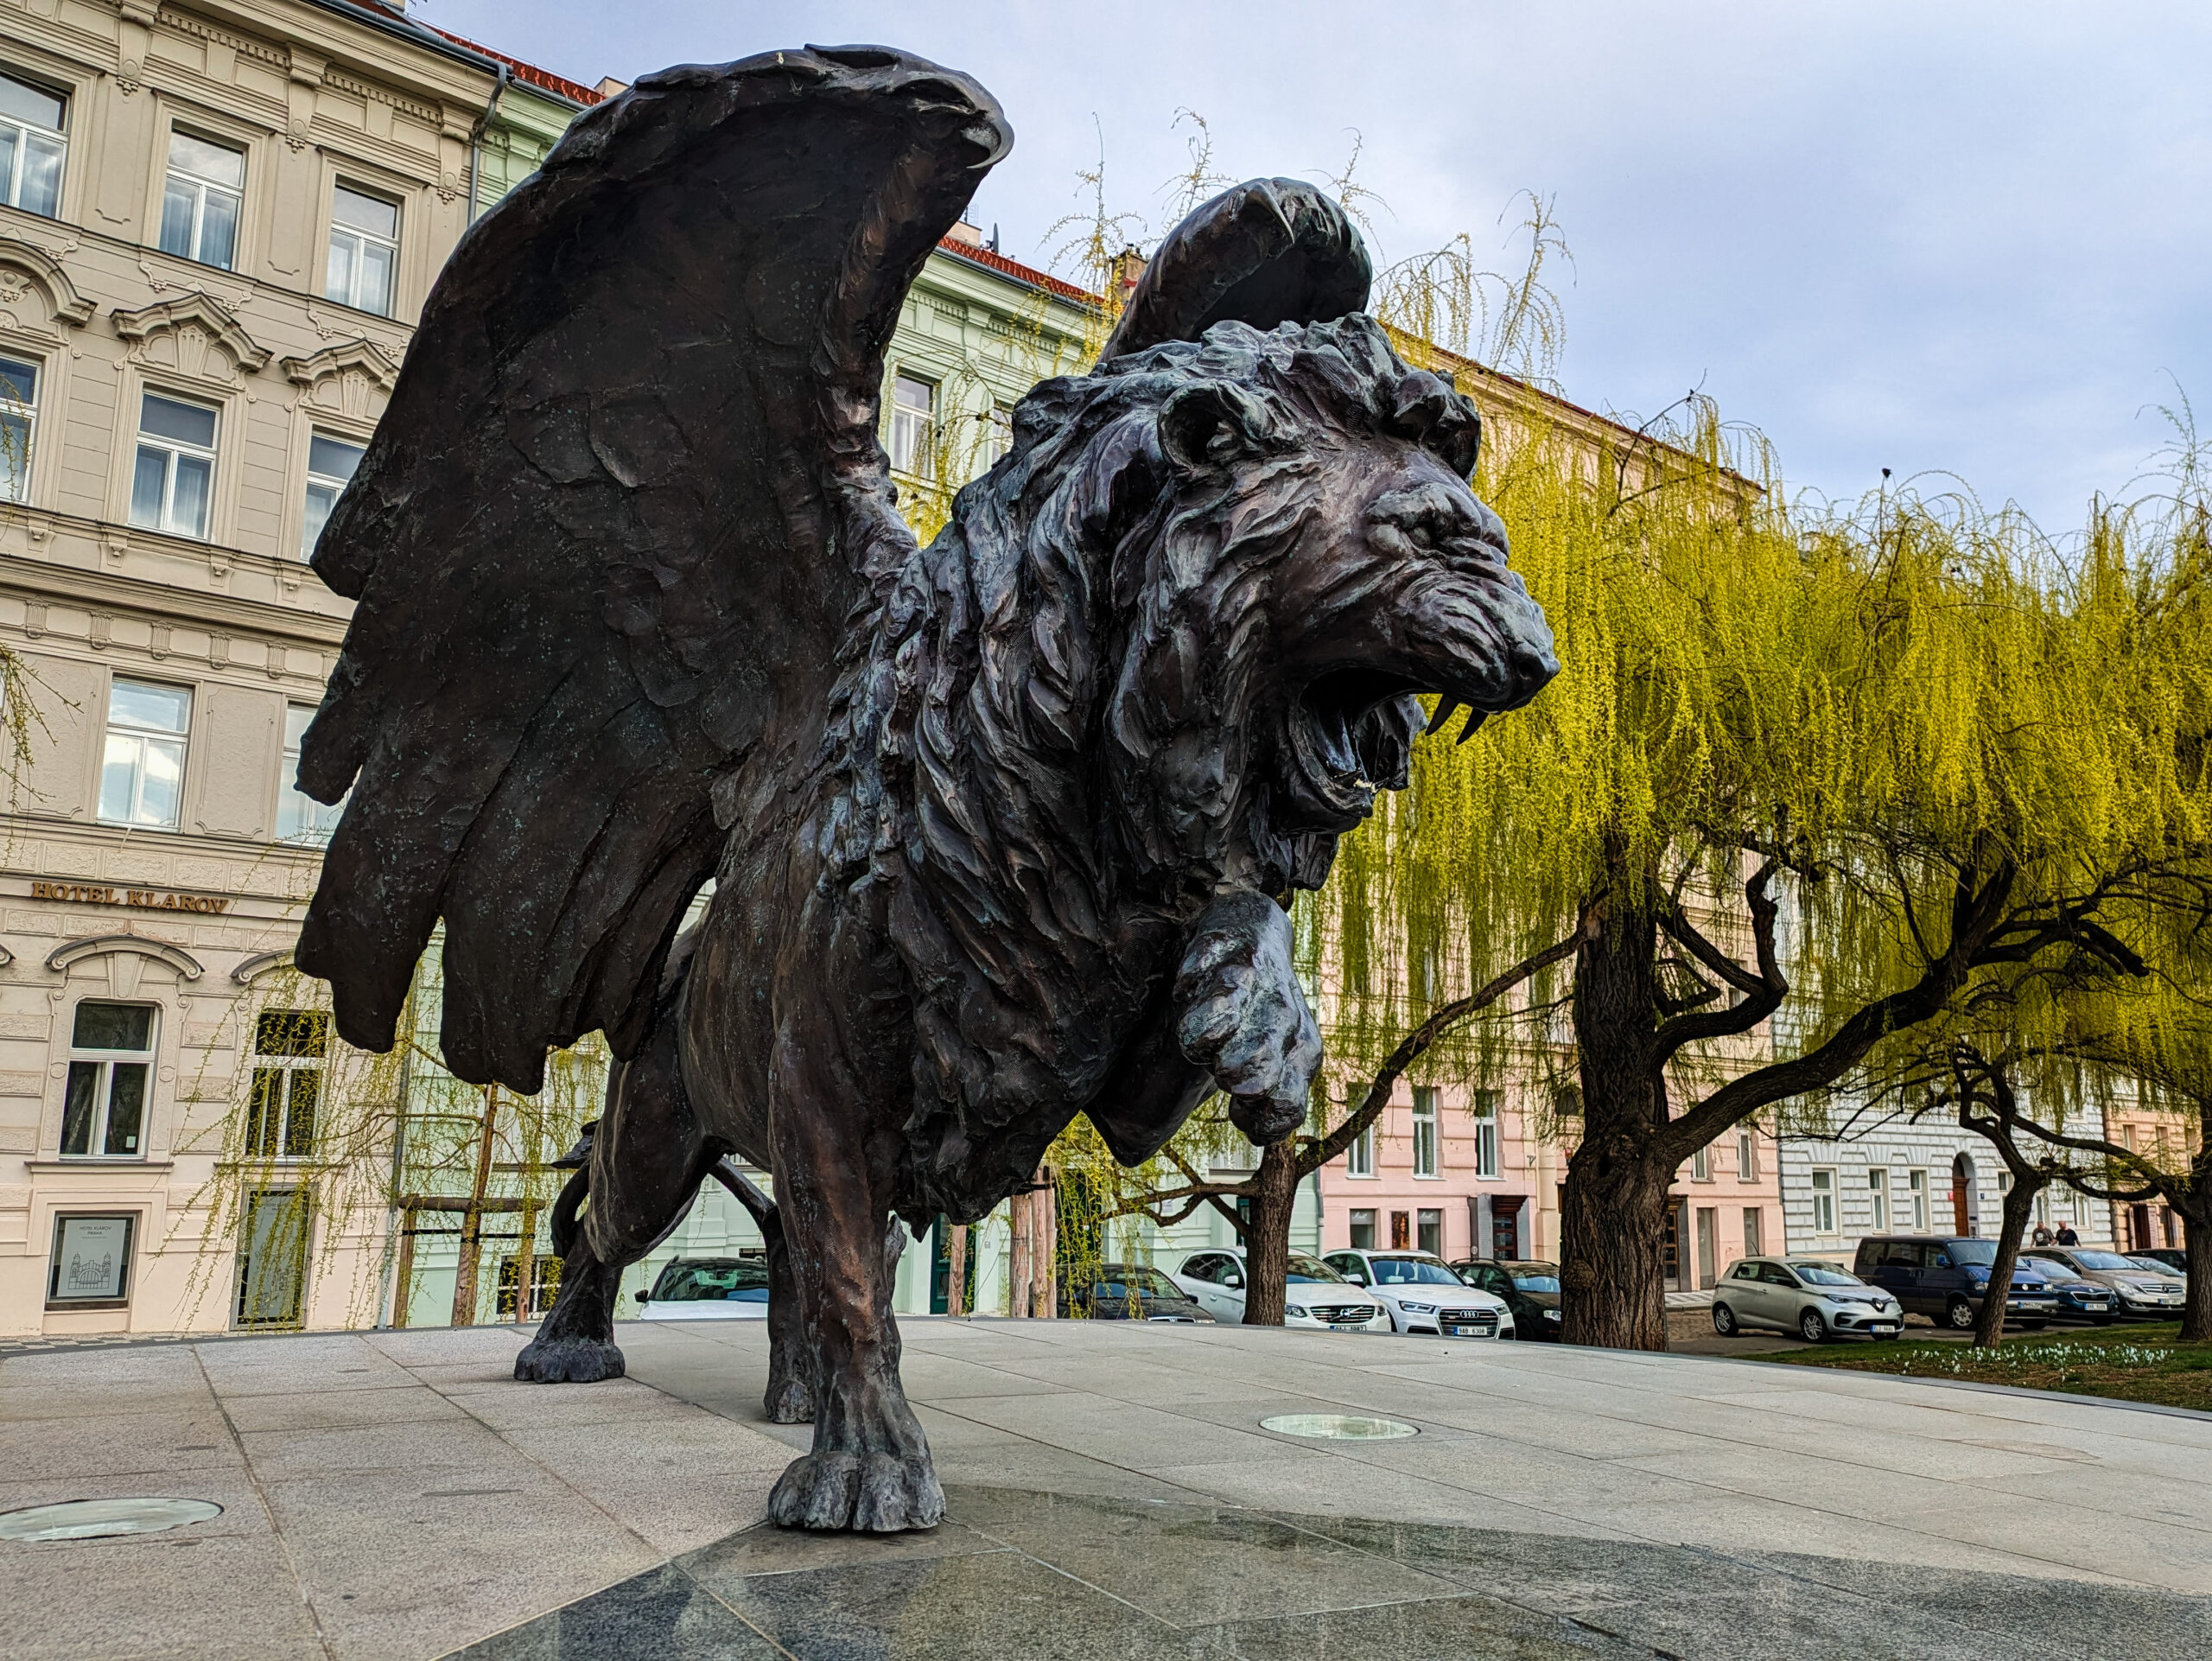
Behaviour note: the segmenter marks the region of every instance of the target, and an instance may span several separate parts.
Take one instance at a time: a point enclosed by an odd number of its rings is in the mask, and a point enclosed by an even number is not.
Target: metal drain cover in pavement
[[[1377,1417],[1324,1414],[1293,1414],[1261,1420],[1262,1429],[1294,1436],[1328,1439],[1396,1439],[1418,1435],[1417,1428],[1400,1422]]]
[[[222,1506],[208,1501],[179,1498],[151,1497],[78,1500],[0,1512],[0,1540],[48,1542],[151,1533],[209,1520],[221,1514]]]

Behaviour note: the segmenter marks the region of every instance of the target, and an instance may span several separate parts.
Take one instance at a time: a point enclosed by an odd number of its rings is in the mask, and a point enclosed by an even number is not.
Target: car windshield
[[[1946,1243],[1945,1249],[1957,1265],[1988,1267],[1993,1264],[1996,1251],[1995,1244],[1992,1241],[1967,1239],[1955,1239]]]
[[[1560,1291],[1557,1265],[1531,1263],[1513,1265],[1507,1271],[1516,1289],[1525,1293],[1557,1294]]]
[[[2132,1257],[2129,1260],[2135,1267],[2161,1275],[2180,1278],[2183,1277],[2182,1271],[2158,1259],[2144,1257]]]
[[[1815,1286],[1854,1286],[1865,1284],[1857,1276],[1844,1270],[1840,1265],[1834,1263],[1791,1261],[1788,1266],[1804,1284]]]
[[[1376,1285],[1419,1284],[1459,1285],[1459,1278],[1443,1264],[1414,1257],[1376,1257],[1370,1259]]]
[[[1093,1287],[1093,1299],[1109,1301],[1127,1301],[1133,1297],[1181,1301],[1185,1295],[1159,1270],[1143,1266],[1103,1265]]]
[[[1289,1255],[1287,1263],[1287,1280],[1292,1282],[1342,1283],[1342,1276],[1311,1257],[1294,1252]]]
[[[2074,1271],[2064,1264],[2050,1259],[2028,1256],[2018,1259],[2019,1267],[2053,1279],[2071,1281],[2076,1278]]]
[[[667,1265],[652,1294],[652,1301],[726,1301],[762,1302],[768,1301],[768,1274],[765,1262],[752,1260],[678,1261]]]
[[[2082,1269],[2103,1271],[2135,1270],[2140,1266],[2126,1257],[2113,1252],[2090,1251],[2082,1251],[2073,1254],[2074,1259]]]

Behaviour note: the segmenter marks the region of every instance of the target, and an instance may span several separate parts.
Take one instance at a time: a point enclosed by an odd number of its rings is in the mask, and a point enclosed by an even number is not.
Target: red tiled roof
[[[947,237],[939,242],[940,250],[995,272],[1077,303],[1095,306],[1103,303],[1099,296],[1055,277],[1024,264],[985,246]]]
[[[505,64],[518,79],[587,107],[605,101],[603,96],[594,90],[440,28],[417,21],[421,26],[461,46]]]

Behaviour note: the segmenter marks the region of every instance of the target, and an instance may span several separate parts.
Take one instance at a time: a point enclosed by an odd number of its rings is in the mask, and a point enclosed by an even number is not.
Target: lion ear
[[[1229,382],[1207,381],[1178,391],[1166,400],[1160,415],[1159,430],[1162,451],[1176,468],[1192,472],[1221,467],[1264,451],[1272,425],[1263,404],[1243,388]]]

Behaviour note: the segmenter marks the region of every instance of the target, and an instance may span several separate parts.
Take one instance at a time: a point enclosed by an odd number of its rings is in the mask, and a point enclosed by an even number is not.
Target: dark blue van
[[[1859,1278],[1891,1292],[1907,1313],[1924,1314],[1940,1324],[1963,1330],[1974,1327],[1986,1289],[1998,1245],[1991,1239],[1958,1237],[1870,1236],[1859,1242],[1854,1268]],[[2006,1316],[2029,1330],[2041,1328],[2057,1310],[2058,1298],[2042,1274],[2022,1263],[2016,1263],[2005,1306]]]

